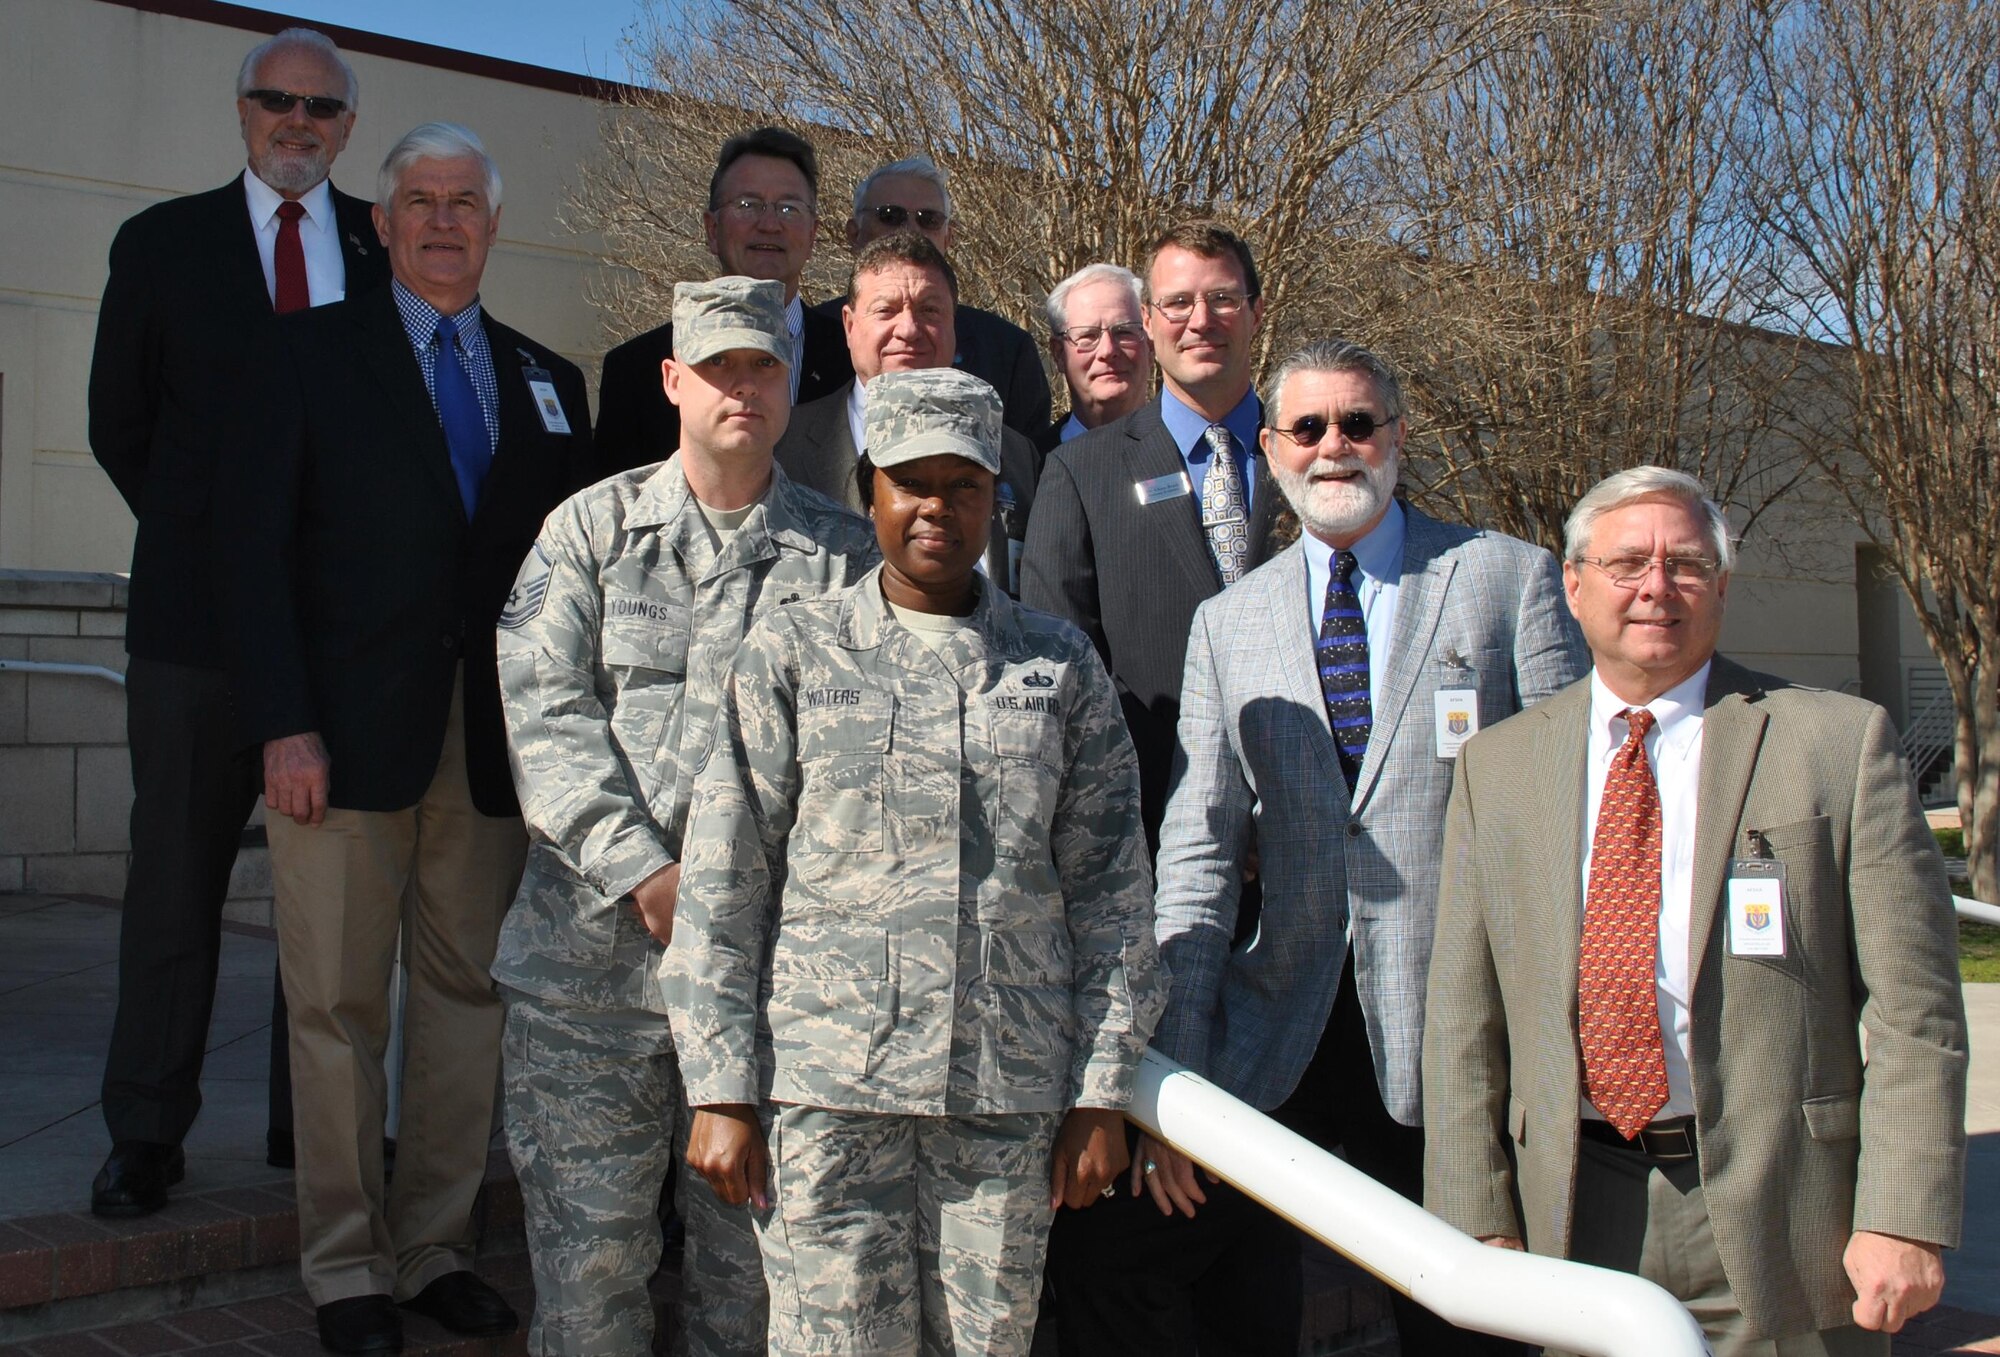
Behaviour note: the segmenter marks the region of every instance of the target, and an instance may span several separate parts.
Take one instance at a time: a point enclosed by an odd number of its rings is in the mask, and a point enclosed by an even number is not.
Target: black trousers
[[[1150,1357],[1291,1357],[1299,1351],[1303,1307],[1300,1234],[1288,1224],[1229,1186],[1202,1180],[1208,1203],[1192,1218],[1162,1216],[1148,1194],[1104,1200],[1083,1211],[1060,1210],[1051,1233],[1045,1308],[1053,1312],[1062,1357],[1120,1354]],[[1382,1104],[1350,957],[1326,1029],[1298,1088],[1271,1116],[1325,1149],[1340,1146],[1353,1166],[1413,1201],[1422,1199],[1423,1132],[1397,1123]],[[1404,1357],[1526,1354],[1522,1345],[1456,1329],[1415,1303],[1396,1295],[1391,1302]]]
[[[103,1113],[112,1138],[178,1145],[201,1107],[200,1079],[216,985],[223,909],[232,865],[261,784],[261,753],[236,747],[230,733],[227,692],[223,672],[133,656],[127,670],[128,735],[135,793],[131,816],[131,860],[120,925],[118,1002],[102,1085]],[[272,1124],[288,1130],[292,1121],[287,1065],[282,1087],[271,1092]],[[279,1029],[273,1042],[273,1084],[284,1060],[285,1038]],[[274,992],[274,1027],[282,1028],[282,999]]]

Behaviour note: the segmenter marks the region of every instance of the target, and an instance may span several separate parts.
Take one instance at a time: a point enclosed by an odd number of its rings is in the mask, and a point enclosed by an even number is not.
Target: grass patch
[[[1966,982],[2000,982],[2000,927],[1961,920],[1959,924],[1959,955],[1962,980]]]
[[[1943,855],[1949,858],[1963,858],[1965,854],[1963,832],[1961,828],[1934,828],[1933,832]]]

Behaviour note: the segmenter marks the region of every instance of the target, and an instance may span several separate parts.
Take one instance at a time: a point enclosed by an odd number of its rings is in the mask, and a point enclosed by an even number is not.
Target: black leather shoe
[[[513,1332],[518,1326],[518,1316],[497,1291],[467,1269],[448,1273],[434,1280],[403,1304],[412,1311],[430,1317],[452,1332],[468,1336],[490,1336]]]
[[[168,1188],[185,1178],[185,1159],[181,1147],[142,1141],[118,1141],[92,1184],[91,1211],[98,1216],[118,1218],[143,1216],[159,1210],[167,1204]]]
[[[320,1344],[331,1351],[345,1353],[397,1352],[404,1346],[401,1319],[389,1295],[371,1294],[331,1302],[315,1308]]]

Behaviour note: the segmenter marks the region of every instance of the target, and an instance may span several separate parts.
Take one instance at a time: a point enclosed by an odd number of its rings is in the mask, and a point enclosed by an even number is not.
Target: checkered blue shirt
[[[481,304],[477,300],[453,317],[463,364],[473,381],[493,450],[498,450],[498,387],[491,350],[483,325]],[[436,331],[441,312],[403,285],[399,279],[392,279],[392,292],[400,317],[423,373],[425,385],[436,409],[435,376],[438,352]]]

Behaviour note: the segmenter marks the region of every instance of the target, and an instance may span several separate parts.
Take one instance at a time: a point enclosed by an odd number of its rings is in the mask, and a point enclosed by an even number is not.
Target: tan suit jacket
[[[1853,1296],[1840,1261],[1851,1232],[1866,1229],[1955,1247],[1963,1197],[1966,1040],[1949,887],[1885,713],[1869,703],[1755,674],[1718,657],[1710,673],[1702,737],[1690,930],[1691,1068],[1702,1183],[1724,1272],[1744,1314],[1765,1336],[1782,1337],[1850,1322]],[[1524,1236],[1532,1251],[1562,1257],[1570,1245],[1581,1076],[1576,1027],[1589,680],[1476,736],[1461,752],[1448,817],[1425,1050],[1426,1206],[1468,1234]],[[1752,855],[1752,830],[1787,869],[1784,958],[1730,956],[1724,906],[1729,859]]]

